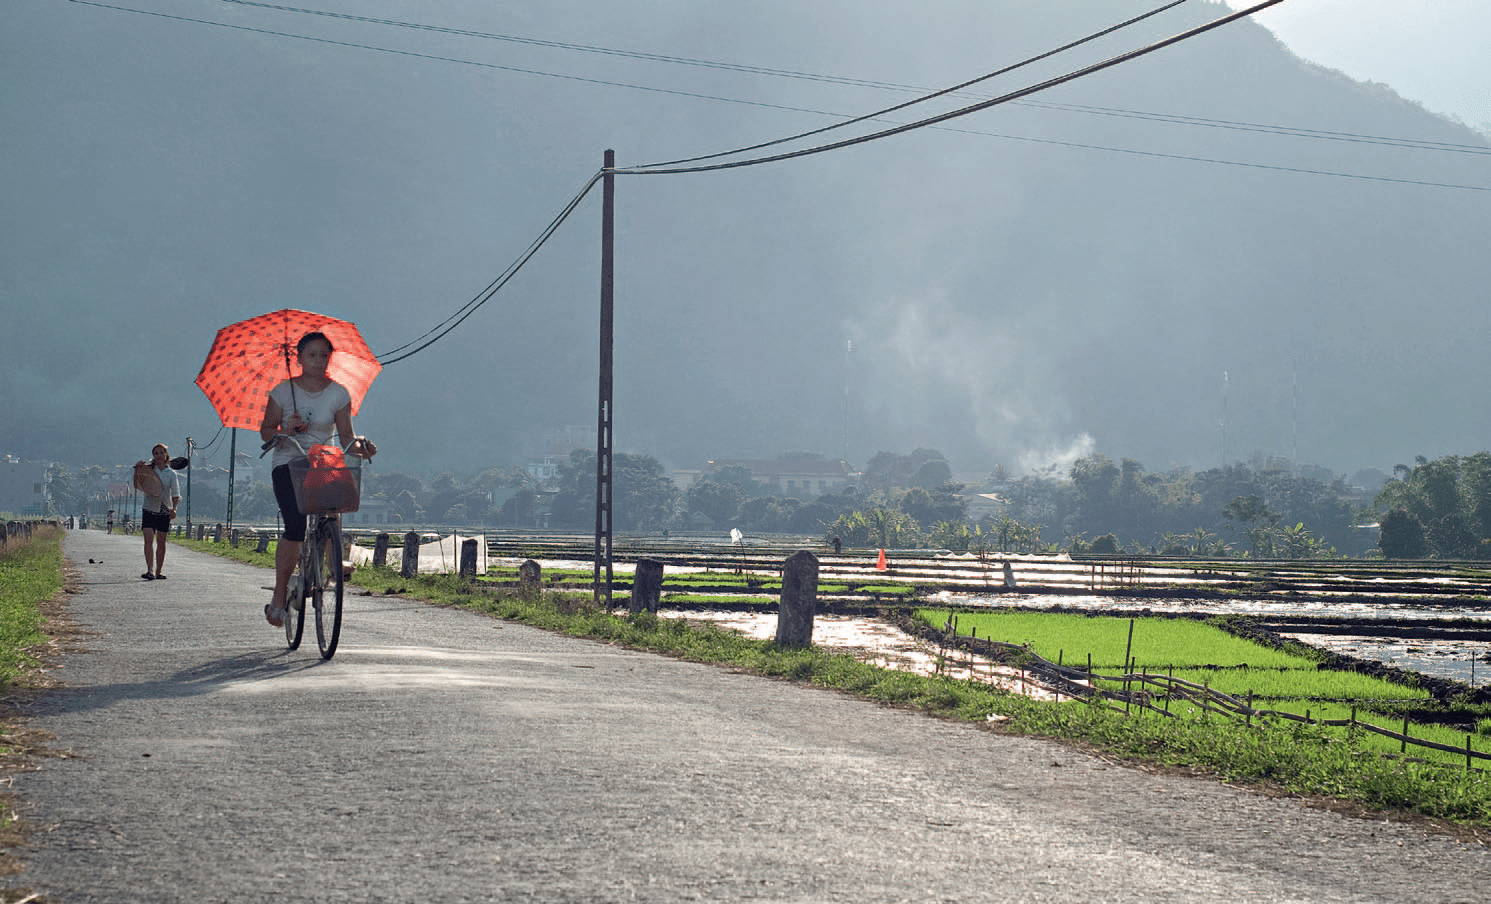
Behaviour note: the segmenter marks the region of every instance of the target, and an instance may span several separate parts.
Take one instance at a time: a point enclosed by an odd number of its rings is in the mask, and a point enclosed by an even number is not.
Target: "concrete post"
[[[644,611],[656,614],[659,607],[664,571],[663,561],[645,558],[637,561],[629,608],[629,613],[634,614]]]
[[[230,547],[235,549],[239,547],[240,541],[240,529],[234,527],[229,533],[229,541]]]
[[[386,532],[381,532],[376,536],[372,564],[376,567],[384,567],[387,563],[387,557],[390,541],[390,535]]]
[[[213,534],[213,542],[218,543],[222,542],[224,527],[223,523],[216,523]]]
[[[418,573],[418,563],[420,539],[416,532],[411,531],[405,534],[401,565],[401,576],[405,578],[415,577]]]
[[[520,590],[525,593],[537,593],[541,587],[541,565],[533,559],[529,559],[521,563],[518,570],[520,583]]]
[[[801,550],[787,559],[784,564],[776,643],[785,646],[807,646],[811,644],[813,625],[816,612],[816,598],[819,562],[817,557],[807,550]]]
[[[270,531],[258,531],[256,552],[260,553],[264,553],[268,552],[268,547],[271,540],[272,536]]]
[[[477,572],[478,548],[478,540],[474,538],[469,538],[462,541],[459,562],[459,575],[464,576],[474,576]]]

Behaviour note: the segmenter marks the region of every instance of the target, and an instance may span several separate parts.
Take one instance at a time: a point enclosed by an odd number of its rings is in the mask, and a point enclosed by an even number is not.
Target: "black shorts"
[[[272,468],[272,485],[284,524],[283,539],[294,542],[304,542],[307,530],[307,516],[299,511],[293,481],[288,464]]]
[[[169,534],[171,518],[167,512],[154,512],[147,510],[142,510],[141,525],[143,530],[152,530]]]

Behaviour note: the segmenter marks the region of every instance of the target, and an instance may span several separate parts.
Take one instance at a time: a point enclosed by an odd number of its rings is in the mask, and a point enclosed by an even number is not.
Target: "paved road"
[[[75,758],[46,760],[14,780],[28,820],[36,827],[20,873],[0,885],[35,888],[57,902],[244,902],[737,901],[1470,902],[1491,899],[1491,856],[1478,847],[1400,826],[1352,819],[1198,780],[1152,776],[1042,742],[1007,738],[813,689],[567,638],[462,612],[391,598],[352,597],[341,650],[326,663],[309,646],[291,654],[261,616],[267,571],[171,547],[166,582],[141,582],[140,539],[74,531],[64,545],[83,578],[70,610],[93,634],[57,673],[66,685],[34,705],[34,722]]]

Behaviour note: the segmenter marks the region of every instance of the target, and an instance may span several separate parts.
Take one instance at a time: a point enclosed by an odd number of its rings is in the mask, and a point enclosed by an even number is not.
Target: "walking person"
[[[282,434],[292,434],[304,446],[330,443],[333,429],[348,453],[370,460],[376,453],[376,446],[369,440],[355,436],[352,425],[351,396],[347,389],[326,374],[334,350],[327,336],[318,331],[305,334],[295,348],[302,373],[277,385],[270,391],[259,433],[266,444],[276,443],[271,472],[273,489],[285,525],[282,537],[276,546],[275,584],[271,601],[264,609],[268,623],[281,628],[288,611],[286,600],[290,576],[294,571],[307,530],[307,516],[299,510],[289,463],[303,454],[294,443],[278,441]]]
[[[165,444],[157,443],[152,450],[152,459],[147,462],[143,461],[136,464],[136,482],[144,494],[141,521],[146,569],[141,577],[146,580],[166,579],[163,570],[168,534],[180,501],[179,484],[176,473],[170,466],[168,449]]]

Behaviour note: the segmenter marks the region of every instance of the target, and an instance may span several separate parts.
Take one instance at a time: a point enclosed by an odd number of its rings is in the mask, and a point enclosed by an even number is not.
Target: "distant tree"
[[[845,546],[891,549],[913,548],[922,544],[921,535],[914,521],[900,511],[878,507],[867,511],[857,511],[840,516],[829,526],[825,536],[839,536]]]
[[[1389,481],[1375,499],[1371,511],[1392,513],[1400,510],[1412,516],[1420,527],[1427,548],[1424,554],[1444,558],[1483,557],[1491,550],[1491,479],[1491,453],[1481,452],[1468,457],[1448,456],[1431,462],[1418,455],[1415,467],[1399,466],[1394,470],[1401,478]],[[1387,518],[1385,514],[1382,519],[1385,537]],[[1387,548],[1380,545],[1386,557]]]
[[[749,498],[741,505],[738,515],[741,521],[743,530],[760,533],[781,533],[790,531],[789,525],[802,504],[800,500],[791,497],[783,498],[767,495],[762,495]],[[817,528],[809,528],[806,533],[815,533]]]
[[[906,486],[911,472],[909,462],[905,456],[892,452],[880,451],[869,460],[861,475],[861,483],[866,489],[888,491],[894,488]]]
[[[683,497],[659,461],[651,456],[626,453],[613,453],[613,527],[622,530],[660,530],[672,523],[679,515]],[[574,450],[568,461],[560,465],[558,478],[559,490],[553,502],[554,518],[563,526],[576,527],[594,524],[596,464],[595,453],[587,450]]]
[[[531,489],[521,489],[503,503],[496,517],[496,523],[521,527],[539,527],[539,495]]]
[[[747,498],[745,490],[736,483],[720,482],[709,476],[697,481],[686,491],[685,496],[689,509],[703,514],[717,524],[728,525],[737,519],[741,505]]]
[[[1474,558],[1477,554],[1480,543],[1468,519],[1458,513],[1450,513],[1424,526],[1425,538],[1433,554],[1437,557],[1448,559],[1463,559]]]
[[[1394,509],[1383,517],[1380,525],[1379,548],[1385,559],[1414,559],[1426,557],[1429,549],[1422,523],[1414,515],[1403,509]]]
[[[272,484],[264,481],[257,481],[235,489],[235,519],[242,521],[272,521],[278,514],[278,506],[273,493]]]
[[[408,491],[414,499],[418,499],[424,492],[423,482],[417,477],[403,472],[392,471],[387,473],[377,472],[365,474],[362,489],[364,493],[379,495],[392,499],[402,491]]]
[[[47,483],[49,511],[44,513],[48,515],[64,515],[79,514],[86,511],[86,497],[81,480],[64,464],[55,464],[48,469]]]
[[[821,534],[839,515],[836,508],[820,500],[799,505],[789,516],[785,526],[788,532],[806,534]]]
[[[952,477],[950,467],[946,461],[941,459],[934,459],[926,462],[920,466],[910,480],[911,486],[926,489],[933,489],[952,482]]]
[[[954,493],[944,488],[925,489],[919,486],[905,492],[899,501],[900,510],[915,519],[925,530],[940,521],[966,522],[966,504]]]
[[[419,507],[415,494],[406,488],[397,491],[390,499],[392,513],[398,516],[402,523],[413,523],[422,520],[422,511]]]
[[[1112,532],[1098,537],[1092,542],[1087,551],[1095,555],[1115,555],[1119,553],[1120,547],[1117,537]]]
[[[459,502],[464,490],[457,484],[455,476],[449,472],[442,472],[434,478],[421,502],[425,512],[425,517],[434,522],[445,521],[448,510]]]
[[[1117,493],[1120,470],[1111,460],[1099,453],[1077,459],[1071,468],[1070,476],[1076,492],[1077,510],[1074,517],[1076,528],[1085,532],[1102,529],[1111,531],[1119,521]]]
[[[730,465],[718,469],[709,475],[709,479],[717,483],[738,486],[747,498],[763,494],[763,486],[753,479],[750,470],[738,465]]]

